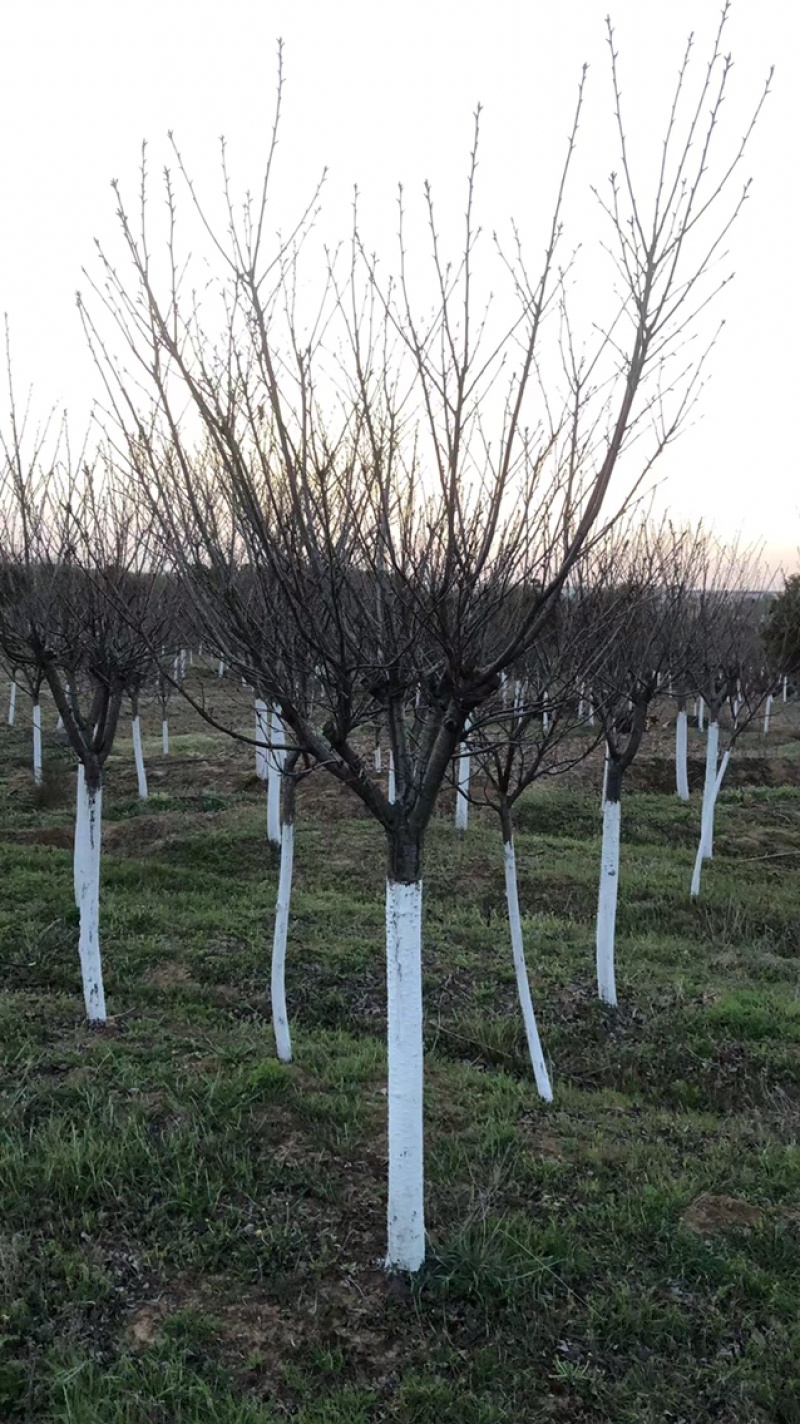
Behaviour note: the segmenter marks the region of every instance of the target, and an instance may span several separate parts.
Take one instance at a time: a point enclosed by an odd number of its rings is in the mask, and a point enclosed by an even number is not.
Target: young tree
[[[587,684],[606,745],[603,799],[603,826],[596,938],[598,997],[613,1006],[617,1003],[615,964],[615,931],[620,869],[621,803],[624,777],[642,744],[664,671],[673,661],[681,620],[681,614],[693,576],[696,546],[686,531],[677,531],[666,525],[654,530],[644,523],[625,537],[613,536],[595,552],[585,588],[580,592],[590,627],[594,621],[602,628],[601,651]]]
[[[569,585],[563,592],[546,633],[524,661],[514,668],[519,691],[512,707],[504,706],[503,689],[481,710],[469,735],[483,783],[483,799],[498,815],[502,835],[506,899],[516,983],[531,1064],[539,1095],[552,1102],[552,1088],[536,1021],[525,956],[519,901],[517,865],[514,837],[514,816],[519,799],[540,778],[556,775],[579,764],[597,746],[597,735],[586,735],[586,701],[575,691],[592,672],[603,630],[583,620],[574,587]],[[591,644],[584,636],[591,632]]]
[[[187,576],[192,562],[225,577],[231,543],[243,545],[255,576],[266,570],[283,595],[263,684],[296,745],[360,797],[388,835],[387,926],[389,1167],[389,1266],[415,1270],[423,1260],[421,916],[424,841],[434,802],[471,716],[498,690],[501,674],[536,646],[585,543],[598,530],[614,470],[625,455],[624,490],[633,489],[684,422],[699,391],[702,364],[684,343],[699,314],[723,284],[714,274],[714,261],[747,192],[727,198],[751,131],[715,169],[714,155],[731,64],[721,54],[725,15],[684,130],[677,109],[688,100],[688,57],[681,67],[648,208],[628,157],[613,33],[609,39],[620,148],[618,172],[601,201],[610,229],[614,268],[607,301],[582,344],[568,312],[569,288],[559,254],[564,196],[584,93],[579,98],[540,275],[531,281],[520,243],[503,262],[515,308],[479,314],[475,190],[477,127],[468,182],[466,234],[454,264],[445,255],[429,188],[425,195],[432,261],[427,317],[412,292],[402,199],[398,275],[385,281],[355,226],[347,272],[328,258],[320,298],[307,313],[301,255],[312,228],[315,202],[287,237],[267,251],[268,203],[277,135],[277,117],[260,193],[238,215],[224,165],[225,236],[218,235],[175,148],[175,164],[221,272],[215,296],[191,300],[176,237],[177,201],[173,177],[166,174],[168,229],[165,267],[151,257],[145,166],[136,222],[117,192],[125,271],[101,252],[102,276],[94,291],[133,356],[136,380],[111,351],[98,320],[82,306],[88,335],[105,381],[114,438],[161,516],[170,558]],[[365,764],[352,736],[378,705],[387,727],[396,793],[391,802]],[[330,715],[322,726],[311,725],[294,689],[319,666]],[[519,618],[502,617],[523,589],[534,590]],[[544,376],[552,357],[560,364],[548,388]],[[410,721],[410,692],[423,692]],[[487,433],[496,406],[496,434]]]

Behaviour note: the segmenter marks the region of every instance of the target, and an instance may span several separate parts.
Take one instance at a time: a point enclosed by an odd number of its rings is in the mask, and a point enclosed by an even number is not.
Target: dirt
[[[764,1215],[760,1208],[744,1200],[722,1195],[702,1194],[691,1203],[682,1216],[682,1222],[685,1227],[703,1236],[710,1236],[722,1233],[732,1228],[739,1229],[751,1229],[763,1223]]]

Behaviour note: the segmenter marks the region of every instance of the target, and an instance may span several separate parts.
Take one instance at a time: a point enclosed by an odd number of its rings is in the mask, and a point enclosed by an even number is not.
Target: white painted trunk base
[[[91,1023],[105,1022],[106,1015],[99,936],[99,884],[102,824],[102,788],[92,791],[87,788],[85,780],[79,777],[78,794],[83,803],[76,817],[77,836],[75,850],[75,866],[80,916],[79,952],[87,1017]]]
[[[782,701],[784,704],[787,700],[787,691],[788,679],[785,675],[782,679]]]
[[[765,705],[763,729],[764,735],[769,734],[771,713],[773,698],[772,694],[768,694]]]
[[[603,772],[603,776],[601,794],[601,815],[605,811],[607,791],[609,760],[608,746],[606,745],[604,755]]]
[[[374,769],[376,774],[380,774],[382,770],[382,754],[380,745],[376,745],[374,749]]]
[[[715,806],[730,758],[730,750],[726,750],[722,758],[708,803],[704,793],[701,832],[691,883],[691,895],[693,899],[699,895],[700,887],[702,862],[706,857],[704,853],[704,843],[713,841],[713,821]]]
[[[419,1269],[425,1258],[423,1143],[423,1051],[421,938],[422,881],[411,885],[387,880],[386,897],[388,1111],[388,1233],[387,1268],[413,1272]]]
[[[169,731],[168,719],[162,719],[162,749],[163,755],[168,755],[170,750]]]
[[[539,1095],[548,1103],[554,1099],[536,1021],[525,960],[521,921],[519,906],[515,852],[513,840],[504,844],[504,863],[506,895],[511,936],[512,950],[518,993],[530,1058]]]
[[[713,858],[713,810],[714,790],[717,774],[719,739],[719,723],[715,720],[709,722],[707,736],[705,773],[701,819],[701,842],[703,858],[709,859]]]
[[[9,698],[7,722],[9,727],[14,726],[15,718],[17,687],[16,681],[12,681],[9,690]]]
[[[679,710],[677,715],[676,728],[676,788],[678,797],[687,802],[690,798],[688,779],[688,719],[685,710]]]
[[[697,720],[698,730],[703,731],[704,729],[704,699],[700,697],[697,704]]]
[[[218,665],[217,674],[219,678],[223,677],[225,670],[225,665],[224,661],[220,659]]]
[[[34,781],[35,785],[41,785],[43,781],[42,752],[41,717],[41,703],[35,702],[32,709],[33,723],[33,765]]]
[[[603,830],[596,935],[596,953],[598,992],[601,1000],[615,1006],[617,1002],[615,978],[615,928],[619,878],[621,815],[621,802],[607,802],[603,814]]]
[[[143,755],[140,719],[138,715],[132,720],[132,735],[135,765],[137,776],[138,794],[141,799],[148,799],[148,788]]]
[[[468,826],[469,808],[469,796],[471,757],[468,751],[462,750],[457,759],[457,785],[455,815],[455,825],[457,830],[466,831]]]
[[[85,811],[86,800],[85,795],[85,773],[83,764],[79,763],[77,770],[76,801],[76,814],[74,838],[73,874],[74,888],[74,898],[76,907],[80,908],[79,846],[83,845],[83,838],[82,823]]]
[[[393,750],[389,750],[387,786],[387,798],[390,804],[394,804],[396,797],[396,789]]]
[[[283,826],[281,840],[281,857],[274,929],[271,974],[271,993],[272,1017],[277,1056],[282,1062],[292,1062],[292,1049],[285,994],[285,966],[293,871],[294,837],[294,821]]]

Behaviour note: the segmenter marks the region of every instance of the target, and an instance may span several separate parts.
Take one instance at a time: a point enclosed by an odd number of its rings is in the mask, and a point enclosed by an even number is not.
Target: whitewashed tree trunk
[[[271,993],[272,1017],[277,1056],[283,1062],[292,1062],[292,1049],[286,1002],[285,979],[286,953],[292,884],[295,827],[293,818],[284,821],[281,834],[281,857],[274,929],[271,974]]]
[[[706,859],[713,858],[713,810],[714,786],[716,781],[719,743],[719,723],[716,719],[709,721],[707,736],[705,771],[701,824],[702,828],[701,837],[702,856]]]
[[[279,713],[273,709],[270,716],[271,726],[269,735],[271,744],[267,765],[268,773],[267,797],[268,801],[267,818],[268,824],[267,829],[269,841],[275,844],[281,844],[281,776],[284,757],[284,752],[278,748],[285,738],[285,733]]]
[[[15,680],[11,682],[9,690],[9,698],[7,722],[9,727],[13,726],[15,721],[16,698],[17,692],[17,685]]]
[[[464,743],[457,759],[457,782],[455,816],[455,828],[460,831],[466,831],[468,826],[469,806],[469,796],[471,756]],[[465,728],[465,737],[469,729],[469,723]]]
[[[600,1000],[616,1007],[617,1001],[615,977],[615,928],[618,893],[620,856],[621,804],[619,800],[607,800],[603,811],[603,829],[596,934],[596,955],[598,990]]]
[[[688,720],[686,710],[682,708],[678,711],[676,725],[676,783],[677,795],[681,800],[688,801],[690,797],[688,778]]]
[[[715,806],[730,758],[730,748],[724,754],[714,781],[710,797],[707,802],[704,794],[701,831],[691,884],[691,895],[693,899],[699,895],[702,863],[705,856],[704,846],[707,841],[710,845],[713,840],[713,821]]]
[[[74,896],[76,907],[80,908],[80,887],[81,883],[79,854],[84,844],[84,835],[82,829],[82,823],[85,812],[86,801],[85,792],[85,773],[83,764],[79,763],[77,770],[76,787],[76,814],[74,838],[73,872],[74,888]]]
[[[225,665],[224,661],[220,658],[218,665],[218,669],[217,674],[219,678],[223,677],[225,670]]]
[[[581,683],[579,693],[578,710],[578,716],[580,719],[584,718],[586,705],[584,691],[585,693],[584,684]]]
[[[137,776],[138,792],[140,799],[148,799],[148,788],[143,755],[140,718],[138,714],[132,720],[132,733],[134,757]]]
[[[63,717],[59,714],[56,725],[56,733],[63,731],[64,727]]]
[[[504,843],[504,863],[506,895],[511,937],[513,959],[518,993],[531,1063],[538,1092],[545,1101],[549,1102],[553,1100],[552,1088],[544,1057],[535,1015],[525,959],[519,903],[515,851],[512,837]]]
[[[590,699],[588,706],[588,721],[590,726],[594,726],[595,722],[595,712],[594,705]]]
[[[162,721],[162,751],[165,756],[169,754],[170,747],[169,736],[169,725],[168,721],[165,717]]]
[[[42,784],[43,780],[42,749],[41,716],[41,704],[35,700],[32,711],[33,729],[33,765],[34,783],[38,786]]]
[[[702,732],[704,729],[704,700],[702,696],[698,698],[697,711],[697,722],[698,730]]]
[[[256,774],[262,780],[268,780],[268,753],[266,744],[269,739],[269,712],[266,702],[259,698],[255,698],[255,731],[257,742],[262,744],[256,746],[255,752]]]
[[[786,704],[787,698],[787,694],[788,680],[787,676],[783,676],[782,681],[782,702]]]
[[[374,769],[376,774],[380,775],[382,770],[382,754],[380,745],[377,742],[374,749]]]
[[[543,695],[542,728],[544,735],[548,735],[550,728],[550,717],[548,705],[549,698],[547,690],[544,690]]]
[[[421,939],[422,881],[410,884],[387,880],[386,897],[388,1097],[388,1268],[412,1272],[419,1269],[425,1258],[423,1143],[423,1047]]]
[[[770,722],[773,699],[773,695],[769,694],[766,699],[764,715],[763,731],[766,736],[769,732],[770,728]]]
[[[83,807],[75,818],[80,840],[76,841],[75,853],[80,917],[79,952],[87,1017],[92,1024],[105,1022],[106,1015],[99,936],[99,888],[102,818],[102,787],[93,790],[87,786],[85,776],[79,784],[79,793],[83,800]]]
[[[387,798],[390,804],[394,804],[396,797],[396,792],[395,775],[393,751],[390,748],[388,763]]]

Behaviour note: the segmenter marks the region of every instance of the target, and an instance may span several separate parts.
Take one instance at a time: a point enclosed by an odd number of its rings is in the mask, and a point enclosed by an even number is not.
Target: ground
[[[301,789],[288,975],[296,1064],[275,1062],[266,987],[277,865],[265,842],[265,797],[251,770],[254,755],[175,706],[171,756],[161,756],[158,709],[144,710],[151,800],[138,802],[130,742],[123,731],[108,773],[101,912],[110,1025],[90,1033],[82,1018],[71,866],[72,770],[49,732],[46,787],[33,792],[23,698],[16,730],[1,729],[0,1052],[0,1420],[77,1424],[509,1424],[553,1420],[623,1424],[800,1421],[800,996],[800,720],[779,710],[766,752],[757,729],[745,735],[720,804],[715,852],[696,905],[687,894],[699,826],[700,745],[693,736],[693,802],[683,807],[671,793],[670,728],[651,734],[624,800],[617,1013],[599,1007],[593,989],[593,927],[599,854],[599,766],[530,793],[519,808],[517,841],[527,953],[556,1099],[550,1108],[536,1098],[515,1001],[498,824],[485,810],[459,839],[444,806],[430,833],[425,881],[426,1123],[429,1261],[414,1283],[386,1277],[383,908],[384,853],[380,833],[336,786],[315,777]]]

